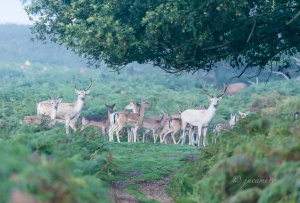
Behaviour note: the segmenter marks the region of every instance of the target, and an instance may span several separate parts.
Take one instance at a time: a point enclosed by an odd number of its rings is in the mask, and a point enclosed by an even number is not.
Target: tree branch
[[[291,24],[296,18],[300,16],[300,11],[298,11],[298,13],[293,17],[295,18],[293,18],[288,22],[285,24],[287,25]]]

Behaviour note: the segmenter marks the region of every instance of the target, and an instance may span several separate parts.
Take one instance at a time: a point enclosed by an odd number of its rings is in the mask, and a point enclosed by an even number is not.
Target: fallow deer
[[[74,104],[72,103],[60,103],[58,107],[57,112],[56,119],[59,121],[65,122],[66,130],[66,134],[69,134],[69,127],[71,127],[75,132],[76,130],[75,124],[84,106],[85,98],[86,95],[90,93],[90,89],[92,85],[92,79],[90,79],[90,84],[88,88],[86,89],[81,90],[76,87],[75,81],[73,81],[74,89],[77,95],[78,95],[77,100]],[[37,113],[42,115],[44,114],[45,115],[49,114],[50,108],[49,110],[49,106],[46,101],[43,102],[40,102],[37,106]]]
[[[202,144],[204,146],[206,146],[206,137],[207,129],[210,123],[215,116],[217,111],[218,103],[222,98],[223,95],[226,91],[227,87],[225,84],[223,92],[216,97],[214,97],[208,94],[205,87],[204,83],[203,88],[204,92],[207,96],[211,103],[210,104],[209,108],[205,110],[196,110],[190,109],[186,110],[181,113],[182,125],[182,129],[181,127],[182,132],[182,136],[184,139],[187,124],[189,124],[192,126],[197,126],[198,128],[198,146],[200,146],[200,142],[202,136],[203,137]],[[190,136],[190,140],[192,140],[191,138]]]
[[[91,115],[83,116],[81,121],[82,125],[80,131],[83,132],[87,126],[91,126],[100,127],[102,131],[102,134],[104,137],[110,124],[110,120],[109,118],[111,113],[112,115],[115,104],[111,105],[109,105],[105,104],[105,105],[107,108],[107,115],[105,116]]]
[[[119,136],[119,132],[125,127],[130,127],[130,128],[134,127],[133,134],[133,142],[136,142],[137,138],[137,132],[142,125],[145,111],[145,108],[150,108],[150,106],[148,102],[143,100],[141,103],[140,112],[138,113],[118,112],[114,113],[110,116],[111,122],[110,120],[111,124],[109,131],[109,142],[113,141],[113,133],[116,132],[117,137],[117,141],[120,142]]]
[[[244,83],[233,83],[231,84],[230,84],[226,87],[228,87],[226,93],[226,94],[231,95],[233,95],[240,92],[248,86]]]
[[[154,142],[155,143],[158,137],[158,131],[162,131],[160,130],[166,125],[170,125],[172,118],[167,112],[163,111],[162,110],[163,116],[158,120],[159,119],[149,118],[143,118],[143,120],[142,127],[150,130],[153,132],[153,136]],[[159,134],[160,142],[163,142],[163,138],[162,133]]]
[[[181,126],[182,126],[182,122],[181,118],[175,118],[172,116],[171,115],[172,119],[172,120],[170,124],[166,123],[161,133],[163,138],[164,139],[162,139],[164,143],[167,143],[167,138],[166,136],[171,133],[171,137],[174,144],[177,144],[175,137],[176,133],[180,132]]]
[[[217,124],[214,126],[214,130],[213,130],[216,135],[213,140],[214,140],[215,144],[216,142],[216,141],[219,136],[221,131],[225,130],[229,130],[233,128],[234,128],[234,127],[239,119],[243,119],[251,112],[249,111],[245,113],[243,113],[239,111],[238,114],[230,115],[230,120],[229,125],[227,124]]]
[[[180,132],[181,124],[181,118],[177,118],[179,117],[176,115],[172,115],[171,117],[167,116],[167,119],[162,123],[162,129],[159,135],[160,138],[160,142],[164,142],[165,136],[170,133],[172,133],[171,135],[173,139],[174,144],[176,144],[175,136],[174,136],[179,130]],[[139,104],[137,103],[132,101],[124,108],[127,110],[132,110],[134,114],[135,113],[138,113],[140,108]],[[151,117],[146,119],[152,119],[152,121],[150,122],[156,123],[162,120],[160,119],[162,118]],[[145,138],[151,131],[151,129],[148,129],[145,127],[147,129],[143,134],[143,142],[145,142]],[[129,132],[128,135],[128,142],[132,141],[131,136],[132,132]],[[156,139],[153,141],[156,142]],[[174,124],[174,127],[170,127],[173,126]]]
[[[131,101],[128,105],[124,107],[124,110],[132,110],[133,113],[137,113],[138,114],[140,110],[140,104],[134,101]],[[128,127],[127,130],[128,142],[133,142],[133,138],[132,134],[133,136],[134,127]],[[143,132],[143,143],[145,139],[145,135],[151,132],[149,131],[151,130],[147,130],[144,134]]]
[[[57,111],[58,106],[61,101],[61,99],[58,100],[48,99],[47,104],[48,105],[50,106],[50,114],[41,115],[33,116],[25,116],[23,120],[24,120],[24,122],[28,124],[29,123],[40,124],[44,121],[49,120],[53,121],[49,124],[51,125],[55,124],[53,122],[54,121],[56,117]]]
[[[171,137],[174,144],[177,144],[175,137],[176,133],[178,133],[180,131],[182,123],[181,119],[181,113],[183,112],[182,110],[178,110],[178,111],[180,114],[178,115],[171,115],[172,119],[171,123],[170,125],[166,124],[165,125],[161,133],[162,133],[163,141],[165,143],[167,143],[167,135],[170,134],[171,134]],[[207,107],[203,105],[197,104],[199,105],[195,105],[196,109],[201,110],[207,109]],[[190,126],[189,127],[188,131],[192,130]],[[181,140],[181,137],[180,140],[178,142],[182,141]],[[194,130],[193,131],[194,133]]]

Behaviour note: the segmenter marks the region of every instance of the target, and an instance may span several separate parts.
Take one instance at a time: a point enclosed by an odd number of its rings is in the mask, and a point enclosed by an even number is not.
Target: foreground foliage
[[[183,167],[181,171],[173,177],[171,194],[177,198],[177,202],[237,202],[288,202],[295,203],[300,201],[299,188],[300,144],[299,140],[300,136],[300,125],[298,121],[294,121],[273,116],[250,116],[238,124],[235,130],[222,133],[219,143],[210,145],[202,151],[202,155],[199,159],[192,163]]]

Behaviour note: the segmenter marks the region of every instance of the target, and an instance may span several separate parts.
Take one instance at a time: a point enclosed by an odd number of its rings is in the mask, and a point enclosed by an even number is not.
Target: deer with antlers
[[[48,99],[47,103],[48,107],[49,105],[50,111],[46,113],[48,114],[33,116],[25,116],[23,120],[24,120],[24,122],[28,124],[29,123],[41,124],[44,120],[48,120],[55,121],[55,120],[57,113],[57,109],[60,102],[61,104],[61,99],[56,100],[52,99]],[[54,122],[53,122],[49,124],[52,125],[54,125]]]
[[[139,113],[118,112],[117,112],[110,115],[111,123],[111,125],[109,129],[109,142],[113,141],[113,133],[116,132],[117,137],[117,141],[120,142],[119,136],[119,132],[125,127],[130,128],[134,128],[133,131],[133,142],[137,142],[137,133],[140,127],[142,126],[144,114],[145,112],[145,108],[150,108],[150,104],[146,101],[144,99],[141,103],[140,109]]]
[[[86,95],[90,93],[90,89],[92,85],[92,80],[90,77],[90,84],[88,88],[86,89],[81,90],[76,87],[75,81],[73,81],[74,89],[77,95],[78,95],[77,99],[75,103],[60,103],[58,106],[56,117],[56,121],[63,122],[65,122],[66,130],[66,134],[69,134],[69,127],[71,127],[75,132],[76,130],[75,124],[76,122],[78,117],[79,117],[82,110],[84,106],[85,98]],[[37,106],[37,113],[42,115],[46,115],[49,114],[50,109],[49,108],[49,104],[47,104],[47,101],[43,101],[45,102],[40,102]]]
[[[186,129],[187,124],[198,127],[198,146],[200,146],[200,141],[202,141],[201,145],[206,147],[206,137],[207,129],[210,123],[215,116],[216,114],[219,101],[221,100],[224,93],[226,92],[227,87],[225,84],[224,87],[223,92],[216,97],[212,97],[214,96],[208,94],[204,83],[203,87],[203,91],[207,96],[210,102],[211,102],[209,107],[205,110],[196,110],[190,109],[186,110],[181,113],[182,125],[182,129],[181,127],[182,133],[182,137],[184,138],[185,137]],[[190,138],[190,140],[194,140],[191,137]],[[204,138],[201,140],[202,136]]]
[[[105,136],[107,130],[110,124],[110,120],[109,118],[111,113],[112,115],[115,104],[111,105],[109,105],[105,104],[105,105],[107,109],[107,115],[105,116],[91,115],[83,116],[81,121],[82,125],[80,131],[83,132],[87,126],[91,126],[100,127],[102,131],[102,135]]]

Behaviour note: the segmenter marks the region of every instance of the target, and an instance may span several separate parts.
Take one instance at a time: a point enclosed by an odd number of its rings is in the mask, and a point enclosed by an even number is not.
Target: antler
[[[226,83],[222,84],[224,85],[224,88],[222,93],[217,96],[217,98],[222,97],[226,91],[228,87],[229,86],[224,84]]]
[[[203,85],[203,89],[204,93],[210,97],[214,97],[213,96],[208,94],[205,86],[205,82]]]
[[[86,91],[90,89],[92,85],[92,79],[90,77],[90,84],[88,88],[84,90]]]
[[[74,89],[76,89],[77,91],[81,91],[76,87],[75,78],[76,77],[73,77],[73,81]]]

